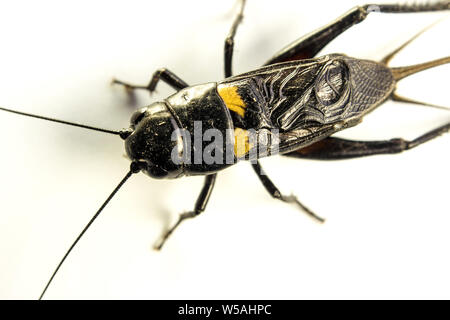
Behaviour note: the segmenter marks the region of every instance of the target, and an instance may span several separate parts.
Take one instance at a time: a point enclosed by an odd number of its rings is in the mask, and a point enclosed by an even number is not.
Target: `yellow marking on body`
[[[237,91],[237,87],[235,86],[225,86],[220,88],[219,87],[218,92],[221,98],[222,98],[228,109],[235,112],[242,117],[244,117],[246,105]]]
[[[243,157],[243,156],[247,154],[252,146],[253,145],[249,143],[249,136],[248,131],[240,128],[235,128],[234,131],[235,138],[234,151],[237,158]]]

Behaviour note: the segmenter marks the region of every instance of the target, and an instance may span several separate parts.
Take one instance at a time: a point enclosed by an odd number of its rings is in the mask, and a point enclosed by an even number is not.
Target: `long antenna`
[[[88,223],[75,240],[65,254],[57,266],[55,270],[46,285],[44,289],[39,298],[40,301],[46,292],[49,286],[60,268],[72,250],[76,245],[91,225],[114,196],[117,192],[123,185],[131,176],[131,175],[140,171],[139,164],[132,162],[131,166],[129,171],[112,192],[98,210]]]
[[[72,122],[52,118],[24,112],[14,110],[2,107],[0,107],[0,111],[1,110],[12,113],[21,115],[35,118],[64,124],[83,128],[102,132],[112,134],[118,135],[122,135],[123,134],[123,130],[119,131],[100,128]]]

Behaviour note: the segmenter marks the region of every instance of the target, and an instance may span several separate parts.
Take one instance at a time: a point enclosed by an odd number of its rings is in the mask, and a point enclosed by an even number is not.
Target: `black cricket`
[[[5,108],[1,110],[23,115],[118,135],[125,141],[126,152],[131,161],[130,170],[109,196],[79,235],[59,263],[41,294],[42,299],[52,280],[71,251],[111,199],[130,176],[141,171],[154,178],[174,178],[193,175],[205,175],[205,180],[193,210],[180,215],[178,221],[164,233],[154,248],[159,250],[173,231],[186,219],[194,217],[204,211],[212,192],[218,172],[241,160],[247,160],[253,146],[248,142],[247,130],[255,130],[259,142],[263,141],[265,153],[257,155],[261,157],[277,153],[292,157],[325,160],[345,159],[380,154],[398,153],[413,148],[450,130],[450,122],[409,141],[400,138],[383,141],[356,141],[329,137],[338,131],[357,125],[365,115],[389,99],[441,108],[446,108],[401,97],[395,93],[396,85],[399,80],[423,70],[450,62],[450,57],[411,66],[392,68],[387,66],[392,57],[415,38],[411,39],[379,62],[358,59],[339,54],[331,54],[316,58],[316,54],[331,41],[352,26],[362,22],[371,12],[392,13],[408,13],[450,10],[450,0],[420,5],[367,5],[355,7],[331,23],[297,40],[273,56],[262,68],[232,77],[232,61],[235,35],[243,16],[245,0],[241,0],[239,11],[225,40],[224,55],[225,79],[221,81],[191,86],[167,69],[156,70],[147,86],[137,86],[114,79],[113,84],[123,85],[127,90],[140,89],[154,91],[158,82],[162,80],[178,91],[163,101],[154,103],[137,111],[132,115],[129,128],[118,131],[104,129],[22,112]],[[202,133],[209,129],[215,129],[225,137],[227,131],[232,130],[243,139],[246,147],[242,153],[235,152],[232,162],[210,163],[173,163],[171,155],[172,150],[177,149],[182,153],[193,153],[194,149],[188,150],[184,139],[172,139],[172,134],[182,129],[193,135],[195,121],[202,122]],[[325,221],[305,206],[294,196],[283,195],[264,172],[259,162],[253,158],[251,165],[269,194],[276,199],[294,204],[320,222]],[[237,140],[228,136],[227,145],[237,145]],[[276,140],[272,135],[274,129],[280,132]],[[224,149],[220,156],[226,157]]]

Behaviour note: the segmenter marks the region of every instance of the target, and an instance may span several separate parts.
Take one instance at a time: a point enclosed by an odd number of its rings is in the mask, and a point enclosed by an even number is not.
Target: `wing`
[[[317,58],[271,65],[243,74],[226,79],[218,84],[218,92],[225,104],[231,112],[235,127],[247,130],[251,129],[256,131],[277,129],[280,133],[280,152],[284,152],[307,145],[320,140],[333,133],[360,122],[363,116],[385,101],[395,88],[395,81],[389,68],[377,62],[352,58],[343,55],[333,54]]]
[[[240,124],[252,129],[267,128],[277,128],[284,132],[312,126],[335,123],[357,117],[361,117],[386,100],[395,88],[395,82],[389,68],[376,62],[351,58],[343,55],[334,54],[325,56],[319,58],[272,65],[250,72],[226,79],[218,84],[218,90],[226,105],[231,103],[234,107],[229,109],[240,116]]]

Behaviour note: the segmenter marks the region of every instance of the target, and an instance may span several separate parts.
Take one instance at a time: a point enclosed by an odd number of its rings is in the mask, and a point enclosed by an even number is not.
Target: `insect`
[[[315,90],[315,98],[320,100],[325,105],[331,105],[341,100],[348,92],[345,83],[349,81],[351,70],[347,65],[353,62],[358,63],[349,58],[342,56],[327,56],[323,60],[307,61],[309,60],[303,61],[304,65],[294,62],[292,64],[283,66],[288,68],[292,66],[299,69],[304,68],[302,71],[309,70],[313,73],[319,84],[321,83],[320,79],[323,79],[323,85],[326,86],[331,83],[332,85],[327,88],[323,89],[324,95],[319,94],[321,91],[315,86],[310,88],[310,94]],[[248,78],[253,79],[260,75],[258,74],[242,76],[245,78],[236,78],[233,80],[221,82],[218,89],[219,93],[218,97],[225,101],[225,106],[232,112],[234,112],[233,116],[243,116],[240,114],[248,111],[243,109],[251,108],[249,108],[249,101],[238,92],[237,93],[233,92],[233,89],[227,89],[241,86],[241,88],[245,88],[246,84],[240,84],[232,81],[242,81],[242,79]],[[279,120],[279,126],[285,131],[291,131],[296,126],[295,121],[299,121],[298,109],[294,108],[288,109],[286,110],[282,108],[281,116],[278,116]],[[283,79],[290,77],[297,79],[296,77],[300,74],[288,69],[287,71],[281,68],[277,68],[269,66],[262,71],[268,73],[276,71],[275,72],[277,76]],[[326,123],[322,123],[321,129],[324,129],[326,133],[318,137],[318,139],[326,136],[344,128],[347,125],[352,126],[356,123],[351,122],[336,126],[335,120],[331,121],[332,126],[327,127]],[[186,84],[183,81],[168,72],[160,74],[170,80],[172,80],[171,84],[174,86],[178,86],[179,89]],[[140,165],[137,167],[133,167],[132,171],[143,170],[150,171],[151,175],[160,175],[162,172],[155,172],[150,170],[152,169],[142,162],[136,162]],[[388,86],[385,92],[386,96],[382,96],[372,104],[374,108],[385,99],[388,94],[392,93],[392,88]],[[136,122],[135,127],[138,121],[146,118],[149,115],[140,111],[135,114],[132,121]],[[131,157],[136,157],[133,151],[139,151],[137,147],[133,145],[131,138],[128,144],[128,152]],[[260,177],[268,188],[279,197],[280,197],[273,188],[275,187],[269,184],[266,176],[260,175]],[[213,176],[206,179],[205,185],[208,191],[212,184]],[[208,98],[215,96],[209,92],[204,91],[198,96]],[[314,115],[312,111],[311,115],[310,124],[316,122],[320,122]],[[229,76],[231,68],[230,59],[228,57],[227,70],[227,76]],[[213,113],[213,116],[218,116],[222,112],[227,110],[222,108]],[[395,69],[400,74],[408,70],[417,71],[417,69],[413,69]],[[299,141],[299,136],[294,135],[293,137],[288,137],[295,143]],[[301,96],[295,96],[296,99],[304,100],[308,101],[308,98]],[[280,144],[286,147],[286,143],[290,149],[291,147],[290,143],[291,140]],[[300,145],[305,146],[315,141],[309,140],[304,144],[300,141]],[[122,131],[121,133],[124,138],[128,135],[129,131]],[[284,200],[291,202],[295,200],[292,198],[284,197]],[[157,159],[149,159],[143,158],[154,164]],[[283,91],[284,87],[280,84],[278,84],[279,91]],[[150,129],[156,127],[153,125],[151,126],[145,126],[144,129]],[[236,19],[234,26],[237,27],[239,19]],[[257,164],[254,167],[261,173],[260,169]],[[283,71],[288,72],[287,75],[279,74]],[[161,163],[161,165],[169,162],[165,159]],[[168,113],[166,118],[172,120],[171,116]],[[309,126],[308,129],[312,132],[314,127]],[[192,114],[192,117],[201,113],[198,112]],[[312,155],[312,153],[307,153],[303,155],[304,156]],[[160,155],[164,151],[162,150],[156,154]],[[237,96],[238,104],[234,103]],[[217,169],[212,169],[208,168],[207,170],[213,171]],[[169,233],[162,237],[164,240]],[[200,201],[201,206],[206,203]],[[155,143],[154,146],[160,146],[159,144]],[[317,45],[317,41],[315,41],[313,45]],[[380,65],[374,65],[375,69]],[[274,83],[276,82],[272,77],[271,79]],[[233,119],[233,125],[237,120]],[[274,99],[278,99],[281,97],[274,97]],[[161,135],[161,132],[156,132],[157,134]],[[317,69],[314,74],[314,67]],[[194,91],[188,91],[188,93],[192,93]],[[240,96],[242,101],[238,101]],[[181,108],[186,107],[181,104]],[[312,138],[307,135],[307,139]],[[142,159],[142,155],[137,158]],[[230,49],[226,50],[229,54]],[[444,60],[440,62],[445,62],[448,60]],[[381,68],[380,72],[385,70]],[[448,127],[444,127],[442,130],[446,129]],[[200,173],[205,173],[205,171],[201,171]],[[341,28],[337,28],[337,30],[341,30]],[[359,120],[357,116],[355,120]],[[303,156],[300,154],[301,155],[296,154],[297,156]],[[332,80],[327,79],[332,77]],[[221,90],[224,90],[221,95]],[[160,108],[160,105],[155,107]],[[197,94],[198,90],[194,93]],[[186,100],[182,95],[181,97]],[[229,102],[230,106],[226,103]],[[309,213],[313,216],[312,212]],[[310,74],[309,77],[313,77]],[[216,124],[215,127],[219,127]],[[306,136],[303,133],[302,136]],[[275,87],[276,84],[272,85]]]

